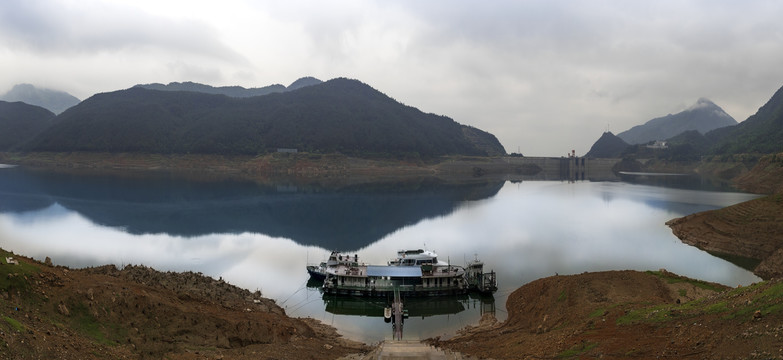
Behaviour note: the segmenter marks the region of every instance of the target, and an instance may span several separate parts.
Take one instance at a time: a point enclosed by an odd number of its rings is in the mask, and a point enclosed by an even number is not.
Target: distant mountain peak
[[[601,137],[594,143],[590,150],[585,156],[592,158],[618,158],[629,145],[619,137],[614,135],[612,132],[608,131],[603,133]]]
[[[295,90],[307,86],[316,85],[321,83],[324,82],[316,78],[310,76],[306,76],[298,79],[289,85],[287,88],[288,92],[289,91]]]
[[[20,101],[29,104],[45,108],[53,113],[58,114],[79,103],[79,99],[63,91],[35,87],[34,85],[26,83],[16,85],[4,95],[0,96],[0,100],[12,102]]]
[[[644,144],[656,140],[665,140],[690,130],[695,130],[702,134],[721,127],[736,125],[738,122],[729,115],[721,108],[713,102],[706,98],[699,98],[693,105],[679,113],[673,115],[671,114],[650,120],[642,125],[635,126],[628,130],[620,133],[616,135],[629,144]]]

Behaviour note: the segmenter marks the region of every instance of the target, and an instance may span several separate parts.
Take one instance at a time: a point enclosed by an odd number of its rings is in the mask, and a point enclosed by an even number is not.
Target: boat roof
[[[417,266],[381,266],[367,265],[367,276],[378,276],[401,277],[422,277],[421,267]]]

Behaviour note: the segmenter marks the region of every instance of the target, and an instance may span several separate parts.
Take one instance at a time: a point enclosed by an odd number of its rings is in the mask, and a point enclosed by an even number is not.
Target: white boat
[[[431,296],[464,294],[470,291],[477,290],[492,293],[497,289],[494,272],[486,278],[482,273],[483,263],[472,263],[470,269],[474,277],[479,275],[489,283],[479,288],[469,282],[465,267],[452,265],[439,259],[433,251],[418,249],[416,250],[400,250],[396,259],[389,262],[385,265],[367,265],[356,262],[343,262],[333,266],[327,266],[323,289],[325,293],[330,294],[365,296],[384,296],[394,292],[396,287],[402,294],[409,295]]]

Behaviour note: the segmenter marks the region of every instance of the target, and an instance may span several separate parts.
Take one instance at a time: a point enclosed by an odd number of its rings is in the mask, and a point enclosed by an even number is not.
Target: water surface
[[[510,292],[532,280],[551,275],[622,269],[651,270],[665,269],[682,275],[732,286],[759,281],[751,272],[680,242],[663,223],[670,219],[755,198],[749,194],[693,190],[614,182],[477,182],[466,184],[444,184],[438,180],[331,187],[285,183],[270,185],[237,180],[201,181],[163,174],[138,176],[58,174],[15,168],[0,168],[0,247],[41,260],[50,256],[54,263],[73,267],[142,264],[164,271],[197,271],[251,290],[261,290],[264,295],[276,300],[291,316],[312,317],[334,326],[347,337],[368,342],[391,339],[393,329],[379,317],[384,302],[347,298],[323,298],[314,283],[309,285],[305,265],[323,260],[332,249],[358,255],[366,263],[383,264],[401,248],[426,248],[438,252],[441,258],[459,266],[477,256],[498,273],[500,289],[492,299],[473,296],[408,301],[412,317],[406,321],[404,335],[411,339],[450,335],[463,326],[476,323],[483,312],[493,313],[501,320],[506,318],[505,301]]]

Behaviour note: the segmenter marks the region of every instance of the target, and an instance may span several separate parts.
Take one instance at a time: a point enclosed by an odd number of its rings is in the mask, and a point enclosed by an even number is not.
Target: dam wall
[[[523,176],[518,180],[545,180],[578,181],[584,180],[593,181],[619,181],[620,179],[611,169],[622,159],[604,159],[598,158],[570,157],[505,157],[503,161],[512,166],[536,165],[543,170],[534,175],[527,175]]]

